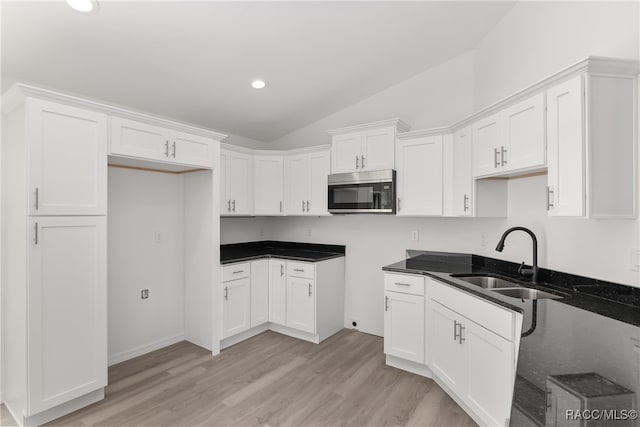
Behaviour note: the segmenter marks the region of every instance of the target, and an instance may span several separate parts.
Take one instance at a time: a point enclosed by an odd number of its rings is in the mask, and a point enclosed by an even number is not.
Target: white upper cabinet
[[[254,211],[255,215],[263,215],[268,216],[284,214],[284,171],[283,156],[279,155],[256,155],[253,157],[254,171]]]
[[[544,167],[546,163],[545,129],[544,125],[545,113],[544,93],[539,94],[507,108],[504,113],[506,137],[505,146],[501,151],[501,157],[503,152],[505,157],[501,158],[501,165],[506,169],[512,171]]]
[[[227,216],[238,215],[245,216],[253,214],[253,162],[252,155],[247,153],[234,151],[222,148],[220,156],[221,168],[220,166],[221,177],[224,171],[224,177],[221,178],[221,186],[220,213]]]
[[[544,93],[536,95],[480,120],[472,125],[472,136],[474,156],[474,175],[478,177],[513,174],[519,172],[538,170],[546,166],[544,122]]]
[[[26,134],[29,148],[28,159],[29,166],[28,187],[29,215],[105,215],[107,208],[107,116],[103,114],[43,100],[29,98],[28,103],[28,116]]]
[[[467,127],[455,132],[453,136],[452,159],[452,214],[455,216],[473,216],[473,211],[474,196],[473,191],[472,160],[471,129]]]
[[[150,161],[159,161],[169,163],[188,165],[197,167],[210,168],[213,162],[213,139],[198,135],[174,130],[153,124],[117,117],[111,117],[111,133],[110,154]]]
[[[330,166],[330,155],[327,149],[306,153],[286,156],[284,161],[285,167],[285,212],[289,215],[328,215],[327,198],[328,178]]]
[[[414,135],[409,133],[401,136],[398,141],[396,158],[397,170],[397,216],[441,216],[443,212],[443,135],[428,136]]]
[[[636,106],[636,70],[631,74],[625,67],[612,71],[601,71],[578,75],[547,90],[548,191],[547,196],[547,206],[550,216],[570,216],[596,218],[636,218],[636,180],[636,141],[635,130],[637,113]]]
[[[395,141],[397,133],[407,131],[410,127],[398,119],[383,121],[327,131],[332,136],[331,157],[331,173],[344,173],[390,169],[395,169]]]

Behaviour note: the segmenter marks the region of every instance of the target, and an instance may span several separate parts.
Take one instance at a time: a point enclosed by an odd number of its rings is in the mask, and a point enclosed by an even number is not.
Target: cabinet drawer
[[[431,299],[454,311],[472,321],[497,334],[510,341],[513,341],[513,312],[499,307],[489,302],[447,285],[433,280],[429,280],[430,285],[429,294]]]
[[[391,291],[417,295],[425,295],[425,277],[418,275],[409,275],[385,273],[384,280],[385,291]]]
[[[303,278],[314,279],[314,265],[311,263],[305,263],[299,262],[287,261],[287,275],[297,277]]]
[[[250,277],[250,263],[239,263],[237,264],[228,265],[222,267],[222,281],[225,282],[242,278]]]

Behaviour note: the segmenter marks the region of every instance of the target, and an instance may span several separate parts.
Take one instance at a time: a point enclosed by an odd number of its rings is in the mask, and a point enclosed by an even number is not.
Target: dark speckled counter
[[[227,264],[247,261],[264,258],[274,258],[308,262],[317,262],[339,257],[345,256],[345,246],[308,243],[287,242],[275,241],[259,241],[254,242],[220,245],[220,260],[221,264]]]

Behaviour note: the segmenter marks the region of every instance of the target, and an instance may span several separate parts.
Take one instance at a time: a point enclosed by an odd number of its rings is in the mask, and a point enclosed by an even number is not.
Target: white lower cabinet
[[[399,368],[433,377],[481,425],[501,426],[508,425],[515,375],[515,357],[517,349],[514,338],[516,320],[513,316],[520,315],[446,284],[416,275],[385,273],[385,327],[384,346],[387,362]],[[395,360],[389,360],[390,355],[408,362],[399,363]],[[424,369],[415,368],[422,365]]]
[[[315,333],[315,297],[314,280],[300,277],[287,276],[287,283],[286,325],[291,328],[311,333]]]
[[[222,326],[222,337],[226,338],[247,330],[250,328],[251,300],[251,281],[249,277],[238,279],[222,283],[222,313],[223,317]]]
[[[412,295],[386,291],[385,296],[384,341],[384,353],[419,363],[424,363],[425,344],[424,321],[424,297],[419,295]]]
[[[265,330],[265,325],[272,330],[317,343],[341,330],[344,326],[344,256],[333,259],[315,262],[286,261],[279,259],[261,259],[250,262],[229,264],[222,267],[222,348],[226,347]],[[230,341],[225,339],[244,333]]]

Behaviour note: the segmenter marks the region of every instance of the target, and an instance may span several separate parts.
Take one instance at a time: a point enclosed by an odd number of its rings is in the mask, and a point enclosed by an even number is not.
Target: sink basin
[[[518,288],[511,288],[493,289],[492,291],[499,294],[514,298],[521,299],[559,299],[563,297],[551,293],[539,290],[521,287]]]
[[[487,289],[513,288],[516,287],[521,286],[519,283],[502,278],[484,275],[451,275],[451,276],[459,279],[471,284]]]

